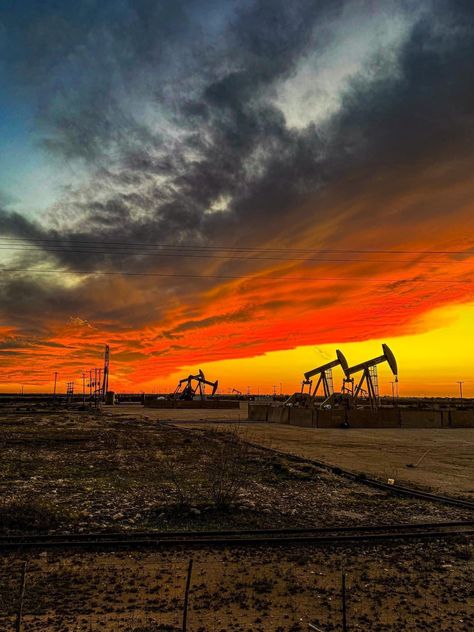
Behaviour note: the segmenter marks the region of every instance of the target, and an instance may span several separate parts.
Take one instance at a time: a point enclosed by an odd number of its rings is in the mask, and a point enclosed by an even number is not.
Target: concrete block
[[[268,415],[270,407],[269,405],[265,405],[252,403],[248,403],[248,419],[252,421],[268,421]]]
[[[450,423],[450,427],[455,428],[470,428],[474,427],[474,410],[449,410]]]
[[[400,408],[401,422],[401,428],[442,428],[442,414],[440,410],[426,409],[427,410],[406,409]]]
[[[280,406],[270,406],[268,414],[268,421],[274,423],[288,423],[289,409],[288,407]]]
[[[311,408],[289,408],[289,421],[290,425],[305,427],[312,427],[313,423],[313,412]]]
[[[341,427],[344,422],[346,418],[344,409],[325,410],[319,409],[317,412],[317,427],[322,428],[337,428]]]
[[[348,422],[352,428],[396,428],[400,426],[399,415],[399,411],[396,409],[379,409],[376,411],[369,409],[353,409],[348,412]]]

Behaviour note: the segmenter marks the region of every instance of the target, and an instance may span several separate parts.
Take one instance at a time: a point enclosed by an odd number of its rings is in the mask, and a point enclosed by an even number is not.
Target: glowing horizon
[[[246,394],[249,387],[251,394],[272,394],[275,386],[276,391],[290,394],[299,390],[304,372],[335,358],[335,349],[341,347],[351,365],[381,354],[381,340],[367,340],[360,342],[297,347],[289,351],[273,351],[249,358],[205,362],[200,366],[188,364],[166,375],[159,375],[159,361],[156,368],[157,377],[128,388],[129,383],[120,381],[115,374],[116,364],[112,347],[110,389],[119,392],[172,392],[180,379],[202,368],[209,380],[219,379],[219,392],[225,394],[234,388]],[[437,310],[423,317],[420,327],[427,327],[427,320],[432,324],[428,331],[410,335],[383,339],[395,353],[399,366],[399,377],[398,388],[400,396],[434,396],[457,397],[459,393],[459,380],[463,381],[463,397],[474,397],[474,357],[468,344],[474,308],[473,302],[460,308],[451,306]],[[22,385],[25,393],[52,392],[53,378],[39,384],[23,383],[0,383],[0,392],[20,392]],[[391,395],[391,383],[394,378],[386,364],[380,364],[378,368],[380,394]],[[76,392],[82,392],[82,371],[58,376],[58,392],[65,391],[66,382],[75,380]],[[338,368],[333,370],[335,391],[339,389],[343,376],[342,371]],[[449,345],[456,345],[447,358],[441,350]],[[97,351],[97,368],[101,367],[101,347]],[[83,368],[87,375],[89,369]]]

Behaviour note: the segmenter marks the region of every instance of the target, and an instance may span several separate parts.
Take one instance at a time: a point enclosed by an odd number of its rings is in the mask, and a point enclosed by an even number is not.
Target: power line
[[[440,250],[380,249],[330,249],[296,248],[285,247],[279,248],[263,248],[255,246],[242,247],[218,245],[208,246],[201,245],[181,244],[154,243],[121,241],[105,241],[83,240],[68,238],[41,238],[29,237],[17,238],[6,236],[2,236],[0,241],[13,242],[24,242],[41,244],[46,243],[51,243],[60,245],[65,243],[78,244],[87,244],[91,246],[118,246],[148,248],[161,248],[179,250],[191,250],[195,251],[206,250],[214,251],[275,252],[305,252],[317,254],[324,253],[385,254],[429,254],[452,255],[474,255],[474,248],[471,247],[466,250]]]
[[[246,260],[257,261],[288,261],[348,263],[412,263],[413,261],[409,259],[393,259],[345,258],[325,258],[303,257],[283,257],[273,256],[269,257],[261,256],[257,257],[237,254],[222,255],[210,254],[192,254],[176,252],[147,251],[117,250],[101,250],[89,248],[85,249],[80,249],[51,246],[42,246],[42,252],[57,253],[94,254],[108,256],[150,256],[176,258],[203,258],[220,259],[230,261]],[[5,250],[8,252],[36,252],[37,248],[23,247],[6,247],[0,243],[0,251]],[[443,260],[431,260],[431,263],[441,263]]]
[[[253,279],[248,275],[224,275],[202,274],[188,274],[141,272],[113,271],[91,270],[79,270],[53,269],[45,270],[30,268],[0,268],[1,273],[11,273],[24,272],[38,274],[73,274],[119,276],[154,277],[173,278],[192,278],[196,279],[201,278],[227,279],[248,280]],[[454,284],[474,284],[469,280],[460,280],[456,279],[442,280],[420,278],[412,279],[392,279],[382,278],[366,277],[360,280],[364,282],[385,283],[432,283],[449,285]],[[265,275],[264,280],[274,280],[321,281],[353,281],[357,277],[352,276],[348,277],[318,277],[309,279],[306,277]]]

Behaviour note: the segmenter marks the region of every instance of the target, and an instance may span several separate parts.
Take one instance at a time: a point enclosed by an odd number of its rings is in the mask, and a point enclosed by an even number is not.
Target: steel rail
[[[0,550],[60,549],[64,548],[95,549],[133,548],[200,547],[235,546],[262,546],[300,544],[328,545],[333,544],[348,544],[356,542],[378,542],[433,539],[457,537],[468,537],[474,535],[474,529],[467,529],[452,526],[431,530],[425,526],[423,530],[411,530],[397,529],[397,525],[387,527],[377,532],[354,532],[347,534],[337,534],[322,535],[316,532],[312,534],[274,534],[251,535],[243,534],[223,535],[216,531],[214,535],[198,535],[194,532],[173,533],[171,538],[162,533],[139,534],[135,535],[130,534],[125,537],[117,537],[117,534],[111,534],[107,537],[98,537],[98,534],[89,534],[82,538],[75,536],[52,539],[32,537],[26,540],[0,539]]]
[[[331,545],[343,545],[361,542],[379,542],[417,540],[436,539],[458,537],[465,537],[474,535],[474,530],[468,531],[451,531],[416,532],[334,536],[299,536],[236,538],[228,538],[158,539],[125,539],[101,541],[79,541],[75,540],[46,542],[0,543],[0,550],[60,549],[79,548],[84,550],[91,549],[99,549],[104,550],[120,548],[164,548],[187,547],[191,548],[224,546],[225,547],[289,545]]]
[[[109,532],[75,533],[67,533],[27,535],[6,535],[0,536],[0,543],[20,543],[33,540],[37,542],[60,541],[74,540],[79,541],[88,541],[92,540],[103,541],[135,538],[136,539],[151,539],[155,538],[168,539],[184,537],[253,536],[261,535],[266,537],[285,535],[299,535],[333,533],[374,533],[378,532],[439,529],[459,527],[463,528],[474,527],[474,520],[443,521],[418,523],[394,523],[382,525],[330,526],[276,528],[211,530],[163,531]]]

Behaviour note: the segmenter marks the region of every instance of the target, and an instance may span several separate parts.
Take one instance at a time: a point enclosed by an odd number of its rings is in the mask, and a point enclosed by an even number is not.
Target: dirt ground
[[[248,446],[247,439],[254,440],[256,433],[253,426],[197,424],[193,427],[171,424],[151,419],[146,415],[64,411],[59,413],[29,412],[0,416],[0,533],[127,530],[265,527],[370,524],[470,519],[471,512],[421,500],[397,497],[300,461],[271,453],[258,447]]]
[[[384,479],[393,478],[396,482],[414,485],[450,495],[468,498],[474,498],[474,429],[310,429],[272,424],[256,424],[251,427],[250,434],[256,442],[296,455],[323,461],[349,470],[366,473]],[[421,458],[421,462],[415,467],[407,467],[408,464],[416,464]]]
[[[138,404],[122,404],[117,406],[111,407],[104,406],[102,410],[106,415],[111,414],[115,417],[135,415],[153,420],[180,422],[199,422],[212,421],[235,422],[243,422],[247,421],[248,415],[248,407],[247,402],[240,402],[240,408],[218,409],[161,409],[144,407]]]
[[[398,483],[408,484],[459,497],[474,498],[474,429],[312,429],[272,423],[252,423],[249,434],[255,442],[306,458],[312,458],[353,471],[362,472],[383,479],[394,478]],[[172,421],[176,423],[214,421],[244,421],[247,417],[246,403],[241,403],[241,410],[217,411],[162,411],[141,408],[138,414]],[[408,464],[415,464],[422,459],[416,467],[407,467]]]
[[[341,578],[344,571],[347,579],[347,618],[350,631],[371,632],[469,632],[474,627],[474,606],[470,589],[473,569],[472,548],[468,544],[436,542],[382,546],[372,545],[324,549],[307,547],[266,549],[153,553],[63,554],[58,553],[30,555],[28,560],[24,609],[24,632],[149,632],[182,630],[184,591],[190,555],[193,559],[187,632],[303,632],[309,629],[308,622],[327,632],[341,631]],[[9,555],[0,560],[0,630],[13,630],[21,572],[21,557]]]
[[[402,498],[371,488],[293,458],[276,455],[259,447],[239,447],[246,439],[367,472],[372,461],[381,477],[393,475],[393,470],[385,471],[393,449],[400,459],[414,459],[413,437],[439,437],[437,445],[449,455],[448,440],[468,442],[465,431],[326,431],[241,422],[245,411],[166,411],[168,422],[163,419],[163,411],[131,406],[107,409],[101,414],[75,411],[0,413],[0,533],[116,531],[370,524],[472,519],[472,512],[421,500]],[[467,539],[320,548],[309,546],[201,551],[11,554],[0,558],[0,630],[14,630],[22,563],[27,561],[24,632],[178,632],[182,627],[184,589],[189,561],[193,559],[188,632],[303,632],[311,622],[326,632],[341,630],[340,593],[342,571],[347,575],[349,629],[367,632],[470,631],[474,625],[472,594],[473,542]],[[237,496],[224,508],[215,502],[215,483],[239,481]],[[448,461],[448,472],[459,462]],[[342,464],[340,455],[346,453],[347,462]]]

